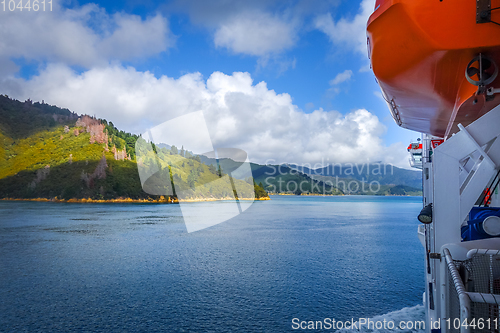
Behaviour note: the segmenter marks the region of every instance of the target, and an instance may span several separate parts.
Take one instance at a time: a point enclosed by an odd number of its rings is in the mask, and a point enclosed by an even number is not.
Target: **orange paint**
[[[500,104],[500,94],[491,101],[485,101],[484,95],[475,96],[478,87],[468,82],[465,76],[465,71],[469,62],[480,53],[487,56],[500,66],[500,26],[493,23],[476,24],[476,1],[472,0],[377,0],[374,12],[368,21],[367,32],[369,51],[373,71],[387,101],[394,103],[393,116],[401,127],[441,137],[446,137],[459,130],[456,126],[460,123],[466,126],[496,106]],[[492,12],[492,20],[500,23],[500,10]],[[487,87],[500,88],[500,76]],[[492,7],[500,6],[500,1],[493,0]]]

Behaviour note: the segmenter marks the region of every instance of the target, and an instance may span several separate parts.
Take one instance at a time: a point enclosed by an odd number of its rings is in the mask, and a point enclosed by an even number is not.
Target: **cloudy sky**
[[[93,2],[52,0],[52,12],[48,6],[38,12],[0,7],[0,93],[22,100],[29,98],[110,120],[119,128],[136,134],[182,115],[202,110],[215,146],[245,149],[254,162],[324,163],[371,162],[381,161],[407,167],[406,145],[419,134],[398,128],[394,123],[382,98],[367,59],[365,31],[366,22],[373,9],[375,0],[232,0],[112,1]]]

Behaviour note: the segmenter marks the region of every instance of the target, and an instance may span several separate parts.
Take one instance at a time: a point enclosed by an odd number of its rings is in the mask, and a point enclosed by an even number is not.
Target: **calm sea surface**
[[[327,197],[274,196],[271,201],[255,203],[244,213],[224,223],[193,233],[187,233],[179,205],[123,204],[72,204],[25,202],[0,202],[0,332],[65,332],[76,331],[101,332],[298,332],[292,329],[292,319],[308,321],[329,318],[345,321],[362,318],[391,318],[399,320],[423,320],[423,250],[417,238],[417,215],[421,208],[421,199],[416,197],[379,197],[361,196]],[[231,202],[196,203],[196,205],[218,205],[222,208]]]

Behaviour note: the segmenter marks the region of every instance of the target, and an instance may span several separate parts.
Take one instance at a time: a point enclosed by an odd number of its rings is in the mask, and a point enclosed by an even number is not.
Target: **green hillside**
[[[266,165],[267,166],[253,165],[253,172],[254,178],[259,184],[261,183],[266,190],[274,193],[278,193],[311,194],[334,195],[341,195],[345,193],[343,192],[331,184],[326,183],[320,180],[316,180],[307,175],[296,171],[286,166]]]
[[[418,188],[410,186],[398,184],[399,185],[391,184],[385,184],[377,180],[372,180],[368,181],[363,179],[361,180],[353,178],[346,178],[326,176],[311,175],[311,178],[328,184],[332,184],[340,191],[345,194],[358,195],[405,195],[418,196],[422,195],[422,190]]]
[[[421,188],[406,185],[407,183],[414,184],[418,184],[418,177],[421,177],[420,172],[402,169],[388,165],[385,173],[372,175],[355,174],[355,178],[344,171],[342,177],[336,176],[324,176],[320,174],[321,169],[315,171],[305,168],[303,170],[286,165],[262,165],[251,163],[251,167],[254,180],[258,183],[270,193],[287,194],[291,194],[352,195],[422,195]],[[239,167],[238,163],[228,159],[223,159],[218,162],[223,165],[227,171],[232,173],[235,177],[240,176],[234,171]],[[209,164],[216,165],[216,160],[202,156],[201,159],[204,163]],[[396,176],[391,178],[390,172],[394,172]],[[365,172],[369,169],[365,167]],[[372,171],[377,169],[372,167]]]
[[[153,144],[137,145],[143,147],[149,146],[151,151],[140,155],[158,161],[159,169],[148,178],[142,187],[138,169],[137,155],[135,149],[137,140],[142,140],[137,136],[118,130],[112,123],[87,116],[80,117],[68,110],[41,103],[21,102],[11,99],[6,96],[0,96],[0,198],[18,198],[23,199],[38,198],[71,200],[76,199],[110,200],[118,198],[130,198],[136,200],[175,201],[179,197],[172,186],[172,181],[184,200],[220,199],[231,198],[235,188],[240,199],[256,197],[268,197],[267,193],[253,184],[242,180],[234,179],[201,162],[199,158],[186,154],[182,157],[175,147],[158,149]],[[139,161],[142,167],[145,161]]]
[[[298,194],[307,193],[318,194],[341,195],[344,193],[336,188],[321,181],[313,179],[308,175],[298,172],[286,166],[268,165],[261,165],[250,162],[253,177],[256,183],[270,193],[281,193]],[[235,178],[242,178],[243,176],[238,174],[237,168],[239,167],[239,163],[229,159],[221,159],[218,163],[223,166],[224,170],[231,173]],[[206,164],[212,165],[216,165],[216,160],[201,156],[201,160]]]
[[[351,163],[331,165],[321,168],[313,169],[303,166],[290,166],[291,168],[296,169],[303,173],[313,177],[318,176],[329,177],[331,178],[320,178],[324,180],[328,179],[333,180],[337,178],[355,180],[369,183],[375,181],[382,185],[403,185],[412,187],[418,189],[422,188],[422,171],[403,169],[389,164],[381,163],[359,164],[355,164]]]
[[[350,178],[333,177],[305,174],[296,170],[283,165],[279,166],[275,165],[261,166],[256,165],[253,174],[256,182],[262,183],[265,189],[271,192],[280,193],[309,194],[340,195],[422,195],[421,189],[405,185],[384,184],[376,180],[367,181]]]

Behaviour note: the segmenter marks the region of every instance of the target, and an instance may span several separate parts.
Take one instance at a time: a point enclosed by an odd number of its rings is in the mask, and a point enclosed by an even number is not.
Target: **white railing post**
[[[470,305],[471,301],[458,271],[454,263],[450,253],[448,249],[444,247],[443,251],[449,271],[454,283],[454,286],[457,292],[459,297],[460,307],[460,333],[469,333],[470,329],[468,323],[470,323],[469,317],[470,315]]]

